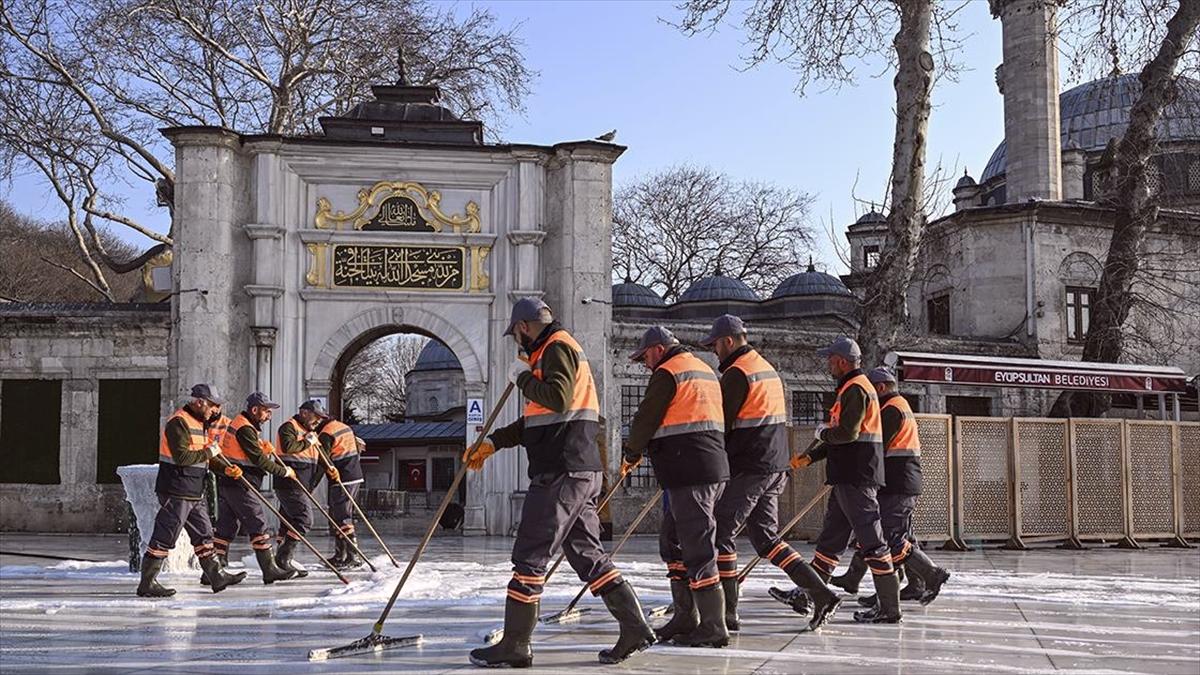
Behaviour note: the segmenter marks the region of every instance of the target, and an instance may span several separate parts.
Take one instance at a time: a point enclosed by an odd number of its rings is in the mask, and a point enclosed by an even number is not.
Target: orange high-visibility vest
[[[902,395],[895,395],[883,403],[881,408],[893,407],[900,411],[902,418],[900,428],[885,447],[885,457],[920,456],[920,444],[917,421],[908,402]]]
[[[724,432],[724,418],[719,380],[711,368],[703,361],[691,353],[684,351],[656,367],[671,374],[675,381],[675,392],[658,430],[653,434],[654,439],[690,433],[711,431]]]
[[[732,425],[736,429],[760,427],[786,423],[786,406],[783,385],[777,372],[757,351],[751,350],[736,359],[730,367],[741,370],[746,377],[749,387],[745,400]]]
[[[860,373],[847,381],[839,388],[836,400],[830,411],[830,426],[836,427],[839,423],[841,408],[841,395],[850,387],[856,384],[863,388],[868,395],[868,403],[866,412],[860,426],[857,442],[867,442],[882,443],[882,428],[880,410],[877,394],[866,375]]]
[[[310,432],[304,428],[293,418],[289,418],[280,428],[279,440],[278,438],[280,458],[286,462],[295,462],[309,464],[318,462],[318,450],[314,445],[306,444],[306,449],[298,453],[288,454],[283,452],[284,444],[282,438],[282,433],[283,428],[289,425],[295,428],[298,436],[302,439]]]
[[[552,344],[563,343],[576,352],[579,362],[579,366],[575,376],[574,389],[566,410],[558,412],[549,409],[534,401],[527,401],[524,410],[525,428],[545,426],[576,421],[599,421],[598,397],[588,361],[579,343],[564,330],[559,330],[549,336],[539,348],[531,355],[530,362],[532,375],[539,380],[543,379],[541,359],[546,349]]]
[[[229,429],[224,435],[220,444],[222,453],[230,462],[250,467],[257,467],[256,463],[247,456],[237,437],[238,432],[244,427],[253,424],[243,413],[239,413],[229,425]],[[260,439],[259,446],[263,454],[274,454],[274,449],[269,442]]]
[[[207,428],[207,436],[210,443],[220,446],[221,445],[231,422],[229,418],[223,415],[219,415],[217,419],[210,423]]]
[[[203,424],[181,407],[168,418],[168,423],[172,420],[178,418],[183,420],[191,434],[191,441],[188,449],[192,451],[202,451],[207,445],[209,440]],[[165,463],[175,465],[177,464],[172,455],[169,447],[165,427],[160,436],[159,460]],[[191,466],[206,467],[208,459],[205,457],[194,463],[180,466]]]
[[[334,440],[330,453],[332,459],[336,460],[358,453],[357,444],[351,427],[337,420],[329,420],[320,432],[332,436]]]

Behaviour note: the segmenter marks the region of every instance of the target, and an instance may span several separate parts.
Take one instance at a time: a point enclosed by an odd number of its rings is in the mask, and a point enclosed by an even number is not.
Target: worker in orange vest
[[[900,595],[901,600],[918,600],[925,606],[936,598],[950,574],[936,565],[918,545],[911,533],[911,518],[922,487],[922,477],[920,461],[920,441],[917,422],[908,401],[898,393],[896,377],[888,368],[878,367],[867,374],[880,400],[884,450],[885,486],[878,493],[882,528],[898,572],[903,568],[909,572],[910,584]],[[830,579],[832,583],[854,594],[867,567],[860,553],[856,553],[846,574]],[[875,607],[877,598],[873,596],[859,596],[858,603],[866,607]],[[920,589],[910,595],[906,594],[909,588]]]
[[[319,438],[315,430],[328,415],[321,401],[312,399],[301,404],[297,413],[282,424],[279,429],[277,449],[282,463],[294,470],[294,477],[275,482],[275,490],[283,517],[295,527],[295,532],[281,522],[276,562],[280,568],[297,570],[297,577],[306,577],[308,572],[294,561],[294,553],[302,535],[306,534],[312,526],[312,508],[300,485],[310,491],[319,483],[322,474],[319,469]]]
[[[223,565],[227,563],[230,544],[241,530],[249,536],[265,584],[291,579],[297,575],[295,570],[280,568],[275,562],[271,530],[265,518],[261,501],[240,481],[244,476],[252,485],[260,485],[266,473],[289,481],[295,477],[295,471],[276,459],[274,446],[260,437],[261,426],[271,419],[273,410],[280,407],[261,392],[254,392],[247,397],[244,410],[231,420],[219,443],[223,455],[233,466],[222,471],[218,476],[219,507],[214,542],[216,553]]]
[[[739,587],[735,533],[744,527],[757,554],[775,565],[799,583],[803,578],[804,559],[779,535],[778,500],[789,480],[790,451],[783,383],[778,373],[762,355],[748,344],[746,327],[739,317],[726,314],[716,319],[702,344],[711,348],[718,357],[725,424],[725,446],[729,461],[731,477],[715,510],[717,562],[724,592],[726,625],[730,631],[739,631],[737,611]]]
[[[708,365],[682,346],[668,329],[655,325],[646,331],[630,360],[642,363],[652,374],[644,395],[633,418],[624,450],[626,464],[638,462],[648,452],[656,478],[668,498],[659,537],[660,556],[667,566],[675,612],[671,620],[656,631],[660,640],[693,646],[724,647],[730,640],[725,620],[725,599],[717,564],[715,507],[731,474],[724,441],[725,424],[719,379]]]
[[[479,470],[496,449],[524,445],[528,456],[530,485],[523,503],[521,518],[512,554],[513,574],[507,588],[503,639],[495,645],[472,650],[469,658],[474,665],[525,667],[532,665],[531,635],[538,619],[538,609],[549,562],[561,545],[570,565],[595,596],[599,596],[620,626],[617,644],[598,653],[601,663],[618,663],[653,644],[654,635],[644,616],[635,591],[610,560],[601,543],[597,507],[602,483],[603,467],[596,438],[601,431],[599,401],[590,365],[582,348],[539,298],[524,298],[515,303],[505,335],[511,335],[529,360],[515,359],[508,371],[509,380],[525,399],[524,414],[512,424],[496,430],[463,459],[472,470]]]
[[[877,494],[885,479],[880,408],[875,389],[860,368],[861,351],[855,340],[840,336],[829,347],[818,350],[817,355],[826,359],[829,374],[837,380],[837,398],[829,412],[829,424],[816,427],[815,436],[821,443],[807,453],[794,456],[792,462],[797,468],[826,459],[826,483],[832,487],[821,532],[810,568],[814,573],[806,574],[801,585],[813,603],[810,630],[816,630],[829,620],[840,604],[840,599],[826,585],[837,566],[839,557],[849,544],[852,533],[857,540],[864,560],[872,573],[878,599],[878,608],[854,614],[855,621],[866,623],[898,623],[901,619],[899,604],[899,580],[892,563],[892,556],[882,532]]]
[[[142,597],[171,597],[176,591],[158,584],[157,576],[182,530],[187,531],[197,558],[215,593],[242,580],[246,573],[228,574],[215,554],[212,538],[212,528],[204,495],[203,486],[210,462],[220,454],[219,446],[209,440],[207,424],[221,404],[221,398],[209,384],[197,384],[191,388],[189,401],[170,416],[160,437],[158,470],[155,488],[160,506],[146,551],[141,562],[141,579],[136,594]]]
[[[360,460],[360,441],[354,434],[350,426],[331,417],[326,417],[318,425],[316,431],[324,452],[332,461],[334,466],[326,469],[328,480],[327,498],[331,517],[337,522],[345,537],[336,537],[335,552],[330,561],[337,567],[344,569],[361,567],[363,562],[355,550],[357,543],[354,520],[355,513],[347,493],[355,499],[364,480]],[[346,492],[335,484],[340,481],[346,488]],[[354,542],[354,547],[348,542]]]

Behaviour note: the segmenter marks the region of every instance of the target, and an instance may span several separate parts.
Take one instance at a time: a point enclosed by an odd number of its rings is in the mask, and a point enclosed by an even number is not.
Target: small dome
[[[1060,94],[1060,141],[1063,149],[1070,149],[1074,146],[1087,152],[1097,152],[1103,150],[1110,140],[1121,136],[1126,129],[1133,100],[1141,93],[1141,84],[1137,74],[1127,74],[1084,83]],[[1157,124],[1156,137],[1159,142],[1194,140],[1200,140],[1200,81],[1180,76],[1176,81],[1178,92],[1178,98],[1167,106]],[[981,183],[1006,172],[1006,143],[1002,141],[991,156],[981,176]]]
[[[771,297],[773,299],[785,297],[820,295],[851,295],[851,292],[839,278],[826,273],[816,271],[810,260],[807,270],[787,278],[776,288]]]
[[[957,182],[954,189],[969,187],[973,187],[977,185],[976,181],[967,173],[966,169],[964,169],[964,174]]]
[[[420,352],[413,368],[408,372],[447,370],[461,370],[460,362],[453,352],[448,347],[438,340],[434,339],[429,341]]]
[[[878,211],[872,210],[859,217],[855,224],[865,224],[882,223],[886,222],[886,217]]]
[[[661,296],[648,287],[633,282],[627,278],[624,282],[612,286],[612,306],[637,307],[665,307],[666,303]]]
[[[760,301],[755,292],[739,279],[724,276],[719,272],[713,276],[702,278],[691,285],[679,298],[678,302],[729,301],[746,301],[755,302]]]

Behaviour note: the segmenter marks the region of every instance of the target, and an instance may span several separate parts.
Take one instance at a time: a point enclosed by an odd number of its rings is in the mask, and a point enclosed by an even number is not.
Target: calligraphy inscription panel
[[[467,286],[466,256],[464,247],[359,245],[335,245],[333,259],[333,286],[341,287],[411,289],[432,290],[465,290]]]
[[[366,224],[361,229],[367,231],[390,230],[428,232],[436,231],[421,215],[417,206],[410,198],[398,195],[389,197],[381,203],[377,214]]]

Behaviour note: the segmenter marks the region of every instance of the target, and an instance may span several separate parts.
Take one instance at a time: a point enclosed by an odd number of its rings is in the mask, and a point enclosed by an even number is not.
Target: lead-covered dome
[[[776,288],[771,297],[775,299],[785,297],[823,295],[851,295],[851,291],[847,287],[838,277],[822,272],[816,271],[814,266],[810,263],[806,271],[791,276],[786,279]]]
[[[715,275],[703,278],[693,283],[679,298],[678,302],[733,301],[743,301],[758,302],[759,298],[752,289],[739,279],[725,276],[718,271]]]
[[[648,307],[653,308],[664,307],[666,303],[662,297],[646,286],[633,282],[627,278],[623,283],[612,285],[612,306],[635,307]]]
[[[461,370],[460,362],[454,353],[444,344],[437,340],[430,340],[422,349],[411,372],[446,370]]]
[[[1060,133],[1062,148],[1066,149],[1073,144],[1086,152],[1102,151],[1110,140],[1121,136],[1128,124],[1130,110],[1134,100],[1140,95],[1141,83],[1135,73],[1091,81],[1060,94]],[[1166,107],[1159,121],[1156,134],[1159,142],[1200,141],[1200,81],[1180,76],[1177,80],[1178,97]],[[1006,172],[1006,143],[1002,141],[991,156],[981,176],[981,183]]]

